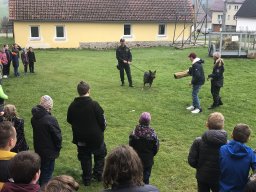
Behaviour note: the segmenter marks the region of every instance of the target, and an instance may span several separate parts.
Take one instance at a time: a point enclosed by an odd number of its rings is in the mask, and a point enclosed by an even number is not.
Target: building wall
[[[237,24],[236,29],[237,32],[242,31],[254,31],[255,33],[256,29],[256,18],[239,18],[238,16],[237,20]]]
[[[14,22],[14,30],[15,42],[19,44],[20,46],[25,47],[31,46],[35,48],[78,48],[80,45],[80,43],[87,43],[94,42],[98,43],[119,42],[120,37],[123,37],[124,29],[124,23],[62,23],[46,22],[42,23],[30,22]],[[173,41],[173,38],[175,25],[171,23],[166,24],[166,35],[162,36],[158,36],[158,31],[159,23],[131,23],[131,36],[125,37],[127,41],[141,41],[139,42],[148,41],[153,41],[151,42],[160,41]],[[182,40],[183,36],[179,34],[181,34],[184,28],[184,23],[176,24],[176,31],[175,40]],[[56,26],[64,26],[65,35],[65,39],[56,39]],[[30,35],[31,26],[39,26],[39,33],[40,38],[31,38]],[[184,40],[188,38],[190,34],[190,27],[193,23],[188,23],[184,34]],[[180,36],[178,39],[178,34]]]
[[[225,24],[228,25],[230,25],[235,26],[236,24],[236,18],[234,18],[235,15],[240,8],[242,4],[236,4],[228,3],[226,6],[227,11],[226,14],[226,18],[225,22],[226,20]]]

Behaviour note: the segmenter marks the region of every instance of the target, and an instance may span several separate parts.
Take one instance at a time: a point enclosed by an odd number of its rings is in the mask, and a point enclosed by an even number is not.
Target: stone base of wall
[[[126,41],[126,45],[130,48],[135,47],[149,47],[166,46],[172,46],[172,42],[168,41]],[[80,42],[80,48],[89,49],[111,49],[116,48],[121,44],[118,42],[90,42],[86,43],[84,42]]]
[[[256,50],[249,50],[247,56],[247,58],[252,59],[256,59]]]

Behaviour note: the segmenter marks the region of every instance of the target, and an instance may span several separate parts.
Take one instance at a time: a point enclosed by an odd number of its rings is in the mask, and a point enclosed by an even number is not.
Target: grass
[[[91,97],[99,102],[104,109],[108,124],[105,136],[108,151],[119,145],[128,143],[128,136],[137,123],[141,112],[148,111],[152,114],[152,126],[156,131],[160,140],[160,150],[156,156],[150,180],[152,184],[157,186],[161,192],[178,191],[196,191],[195,170],[189,167],[187,160],[188,151],[193,140],[205,131],[205,123],[208,116],[212,111],[206,109],[212,102],[210,91],[210,82],[206,82],[199,93],[204,113],[193,115],[184,108],[191,103],[191,89],[188,85],[191,78],[189,77],[177,80],[173,79],[173,73],[187,69],[191,65],[187,57],[189,52],[194,51],[205,60],[204,68],[206,76],[212,69],[212,58],[207,57],[207,48],[201,48],[180,50],[159,47],[155,48],[132,49],[134,65],[144,70],[157,70],[157,76],[151,88],[142,89],[143,72],[131,67],[135,88],[129,88],[126,81],[126,87],[120,87],[119,75],[116,67],[115,50],[100,51],[86,50],[36,50],[37,61],[35,68],[36,73],[18,78],[11,77],[3,82],[3,86],[10,99],[5,102],[15,104],[21,117],[25,118],[26,139],[33,150],[32,129],[30,124],[31,108],[38,103],[41,96],[48,93],[54,100],[53,114],[58,119],[63,135],[63,146],[60,156],[56,162],[55,175],[66,174],[72,175],[81,185],[81,191],[89,191],[94,192],[103,190],[102,184],[94,183],[85,189],[81,181],[81,169],[77,157],[76,146],[71,143],[71,127],[66,121],[66,114],[68,106],[76,96],[76,85],[81,80],[86,80],[91,86]],[[255,124],[255,105],[256,101],[255,80],[256,65],[255,60],[241,59],[227,59],[225,61],[225,81],[224,86],[221,90],[224,105],[216,110],[224,114],[225,118],[225,128],[230,135],[235,124],[242,122],[250,125],[254,130]],[[255,135],[254,132],[248,145],[254,148],[256,147]],[[20,65],[20,71],[24,71]]]

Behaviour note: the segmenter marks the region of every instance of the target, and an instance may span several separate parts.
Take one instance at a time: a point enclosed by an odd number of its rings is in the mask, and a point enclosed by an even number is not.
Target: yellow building
[[[166,45],[174,42],[187,40],[190,35],[190,31],[192,24],[192,7],[189,0],[92,0],[35,0],[31,1],[19,0],[9,0],[9,7],[10,18],[14,23],[14,32],[15,42],[24,47],[31,46],[35,48],[76,48],[80,47],[95,48],[115,47],[121,37],[125,39],[135,46],[156,45]]]

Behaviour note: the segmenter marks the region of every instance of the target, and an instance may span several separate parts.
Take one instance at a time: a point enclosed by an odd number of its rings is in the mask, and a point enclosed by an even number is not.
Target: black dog
[[[152,72],[150,69],[149,72],[145,72],[144,75],[144,87],[146,83],[147,84],[148,82],[150,88],[152,84],[154,79],[155,79],[156,75],[156,71]]]

